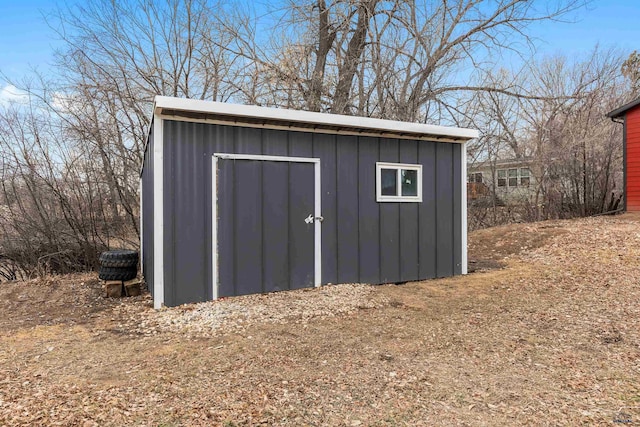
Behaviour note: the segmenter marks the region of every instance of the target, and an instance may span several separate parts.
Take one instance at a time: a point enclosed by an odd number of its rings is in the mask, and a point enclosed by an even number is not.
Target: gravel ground
[[[117,306],[114,311],[114,316],[128,321],[120,324],[120,328],[146,335],[152,335],[161,332],[171,332],[182,333],[192,337],[208,337],[242,331],[253,325],[269,323],[278,324],[291,323],[305,325],[312,319],[320,319],[353,314],[360,310],[385,307],[389,302],[388,298],[376,291],[374,286],[361,284],[341,284],[309,289],[258,295],[249,295],[162,309],[158,311],[152,309],[140,310],[140,304],[150,305],[149,297],[135,305],[125,304]]]

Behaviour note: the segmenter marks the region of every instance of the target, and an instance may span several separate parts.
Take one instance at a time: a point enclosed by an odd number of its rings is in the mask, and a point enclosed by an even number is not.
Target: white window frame
[[[417,164],[391,163],[386,162],[376,162],[376,202],[422,202],[422,164]],[[417,196],[402,196],[401,171],[403,170],[413,170],[417,171]],[[397,195],[393,196],[386,195],[382,195],[381,170],[384,169],[396,169],[397,187]]]

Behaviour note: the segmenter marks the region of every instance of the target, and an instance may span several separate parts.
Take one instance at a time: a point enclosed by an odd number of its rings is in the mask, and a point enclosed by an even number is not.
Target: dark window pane
[[[393,169],[381,169],[381,195],[386,196],[397,196],[397,170]]]
[[[517,180],[518,182],[517,178],[509,178],[509,186],[512,187],[516,187],[517,185]]]
[[[498,187],[505,187],[506,185],[506,178],[498,178]]]
[[[402,186],[402,196],[417,196],[417,170],[404,170],[404,168],[401,172]]]
[[[530,184],[530,178],[528,177],[521,177],[521,185],[524,186],[529,186]]]

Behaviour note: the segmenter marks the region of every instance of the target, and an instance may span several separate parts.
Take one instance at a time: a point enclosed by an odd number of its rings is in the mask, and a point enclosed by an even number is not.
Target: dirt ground
[[[245,327],[198,336],[173,328],[156,328],[149,296],[111,301],[103,298],[95,275],[86,274],[0,285],[0,425],[256,426],[261,425],[305,426],[566,425],[640,425],[640,217],[628,215],[514,225],[472,232],[469,247],[470,271],[468,276],[370,288],[368,298],[385,303],[356,306],[338,313],[282,322],[255,321]],[[313,290],[302,297],[312,304],[327,295]],[[185,308],[165,312],[185,313]]]

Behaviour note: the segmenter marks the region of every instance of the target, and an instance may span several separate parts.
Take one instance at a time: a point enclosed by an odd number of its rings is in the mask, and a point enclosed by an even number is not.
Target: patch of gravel
[[[190,336],[208,336],[239,332],[252,325],[263,323],[293,323],[306,324],[310,319],[334,317],[352,314],[359,310],[380,308],[389,304],[388,299],[376,292],[374,286],[362,284],[326,285],[316,288],[234,297],[158,310],[149,309],[141,310],[139,305],[124,304],[115,309],[120,312],[119,319],[129,319],[135,323],[125,328],[131,332],[147,335],[155,334],[159,332],[173,332],[186,334]]]

